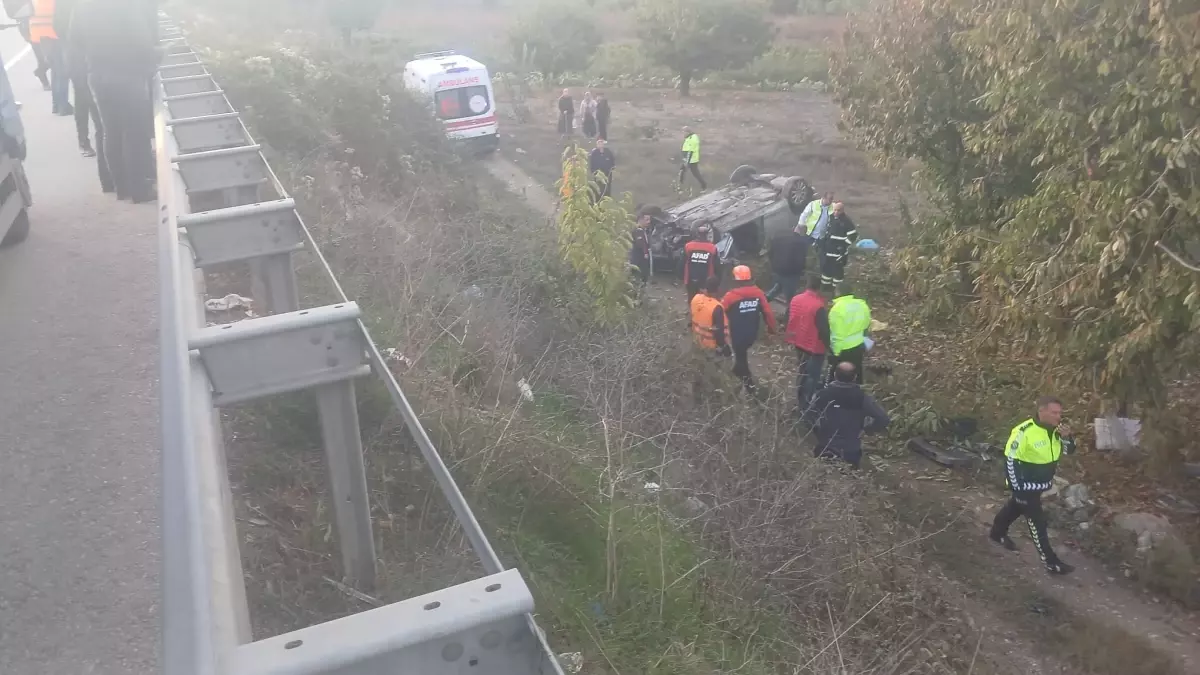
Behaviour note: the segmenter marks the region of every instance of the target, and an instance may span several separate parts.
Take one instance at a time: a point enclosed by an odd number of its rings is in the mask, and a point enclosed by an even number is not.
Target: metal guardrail
[[[364,325],[359,308],[345,294],[287,194],[234,109],[180,31],[162,16],[159,30],[166,53],[156,81],[156,142],[160,219],[161,417],[163,452],[163,662],[166,675],[286,675],[410,673],[414,675],[485,673],[492,675],[563,674],[532,616],[533,597],[518,571],[505,570]],[[375,582],[375,553],[353,380],[373,374],[382,380],[486,572],[485,577],[397,603],[262,640],[253,641],[218,411],[219,407],[287,392],[313,391],[316,396],[335,509],[335,529],[345,580],[363,590]],[[203,302],[205,270],[215,264],[247,262],[253,273],[253,297],[270,315],[207,327]],[[301,308],[292,263],[293,254],[302,250],[315,257],[341,301],[331,306]]]

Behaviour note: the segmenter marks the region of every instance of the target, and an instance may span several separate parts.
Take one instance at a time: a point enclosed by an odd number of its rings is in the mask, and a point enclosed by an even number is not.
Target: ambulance
[[[431,103],[437,117],[441,120],[448,138],[483,152],[492,152],[500,145],[493,87],[487,68],[481,63],[452,51],[417,54],[413,60],[407,63],[404,70],[404,86]]]

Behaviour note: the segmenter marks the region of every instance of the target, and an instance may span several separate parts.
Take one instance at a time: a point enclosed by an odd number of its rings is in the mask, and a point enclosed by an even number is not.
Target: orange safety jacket
[[[709,349],[716,349],[725,345],[725,326],[724,309],[720,300],[702,293],[696,295],[691,302],[691,310],[692,328],[697,341],[700,346]]]
[[[54,29],[55,0],[33,0],[33,13],[29,19],[29,28],[30,42],[37,44],[46,39],[58,39],[58,35]]]

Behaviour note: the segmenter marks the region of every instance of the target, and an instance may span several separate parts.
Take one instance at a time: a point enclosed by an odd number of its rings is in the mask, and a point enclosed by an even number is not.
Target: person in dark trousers
[[[843,203],[835,201],[832,205],[825,236],[820,245],[821,274],[823,282],[829,290],[844,282],[845,268],[850,251],[858,240],[858,233],[855,225],[845,212]]]
[[[30,29],[30,18],[33,13],[32,0],[3,0],[3,7],[8,17],[16,22],[20,34],[30,46],[36,61],[35,74],[46,91],[51,91],[51,84],[48,75],[49,67],[40,45],[32,40]]]
[[[864,434],[882,431],[890,425],[890,419],[886,411],[856,383],[856,369],[852,363],[840,363],[835,369],[835,380],[816,394],[803,414],[804,419],[814,430],[817,438],[813,456],[844,461],[856,470],[860,468],[862,456],[862,438]]]
[[[826,298],[820,294],[821,277],[814,274],[808,277],[806,290],[792,298],[789,307],[786,329],[786,341],[795,348],[798,359],[797,387],[798,409],[802,413],[806,410],[813,396],[823,383],[823,368],[827,349],[830,342],[830,331]]]
[[[805,235],[792,230],[786,230],[773,237],[769,246],[769,258],[774,284],[767,292],[768,299],[772,300],[781,296],[786,306],[798,291],[806,270],[808,252],[811,240]]]
[[[616,162],[614,154],[606,146],[606,140],[599,139],[589,154],[589,176],[597,181],[599,190],[593,192],[593,200],[597,201],[612,194],[612,177]],[[599,171],[605,178],[601,180],[594,175]]]
[[[598,138],[608,141],[608,130],[611,117],[611,108],[609,102],[603,93],[598,93],[596,100],[596,119],[598,130]]]
[[[724,309],[719,297],[720,279],[712,276],[705,282],[704,291],[696,295],[690,302],[691,327],[698,352],[694,368],[693,396],[698,402],[707,394],[719,386],[720,377],[717,368],[717,360],[731,356],[731,349],[726,339],[726,325]]]
[[[700,138],[688,127],[683,127],[684,138],[682,146],[682,162],[679,173],[679,184],[682,189],[687,172],[691,174],[700,185],[702,192],[707,190],[706,184],[700,172]]]
[[[715,246],[712,242],[712,227],[707,223],[700,223],[696,228],[694,238],[684,246],[683,282],[687,293],[689,307],[694,298],[709,279],[719,278],[719,254]]]
[[[637,269],[636,277],[641,286],[649,282],[651,270],[649,239],[649,228],[652,220],[650,215],[642,215],[638,220],[637,224],[632,233],[632,244],[630,254],[630,264]]]
[[[40,48],[50,72],[50,88],[52,100],[52,114],[69,117],[74,112],[69,100],[70,87],[69,76],[66,65],[63,41],[55,30],[55,0],[33,0],[33,13],[29,19],[30,40]]]
[[[65,49],[65,63],[74,94],[74,113],[78,142],[81,153],[86,157],[93,157],[97,155],[91,141],[90,130],[91,125],[96,126],[97,146],[102,145],[102,133],[99,127],[99,113],[95,106],[87,80],[86,59],[81,52],[70,43],[70,28],[73,12],[77,4],[77,0],[57,0],[54,18],[54,26],[56,33],[63,37]],[[110,182],[103,175],[107,171],[101,158],[98,162],[102,168],[102,184]]]
[[[863,363],[867,350],[867,335],[871,322],[870,308],[865,301],[854,296],[849,288],[844,283],[840,288],[840,294],[834,300],[828,312],[830,331],[829,353],[832,355],[829,382],[834,379],[837,365],[844,362],[854,365],[858,385],[863,383]]]
[[[558,115],[558,132],[564,137],[573,135],[574,123],[575,106],[569,89],[563,89],[561,94],[557,101]]]
[[[751,269],[743,264],[733,268],[733,277],[737,286],[726,293],[722,300],[727,320],[730,341],[735,360],[733,372],[739,377],[748,393],[755,394],[755,386],[749,366],[748,351],[757,340],[760,320],[765,320],[769,334],[774,334],[777,329],[775,317],[763,292],[753,283]]]
[[[1074,567],[1060,560],[1051,547],[1048,535],[1048,521],[1041,502],[1042,494],[1052,487],[1057,465],[1063,453],[1073,454],[1075,447],[1074,436],[1069,426],[1062,421],[1062,402],[1051,395],[1037,399],[1035,416],[1018,424],[1011,432],[1005,448],[1005,483],[1010,492],[1010,499],[995,517],[989,536],[992,541],[1011,551],[1017,550],[1017,546],[1008,535],[1009,528],[1021,515],[1026,518],[1029,531],[1042,562],[1050,573],[1064,575],[1074,571]]]
[[[149,3],[124,0],[80,0],[72,17],[70,42],[81,53],[86,65],[90,87],[100,115],[106,164],[118,198],[140,203],[153,200],[153,159],[149,132],[151,107],[148,79],[155,73],[158,60],[156,15],[148,11]]]

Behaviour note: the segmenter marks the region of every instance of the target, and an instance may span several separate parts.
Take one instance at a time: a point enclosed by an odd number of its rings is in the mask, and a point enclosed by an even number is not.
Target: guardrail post
[[[369,494],[367,484],[354,385],[351,380],[318,386],[315,393],[329,471],[337,535],[340,547],[344,574],[348,582],[361,590],[369,590],[375,586],[375,550],[371,523]]]
[[[251,295],[260,306],[265,306],[269,312],[276,314],[294,311],[299,307],[299,296],[291,253],[283,253],[256,258],[250,261],[252,274],[251,287]]]

